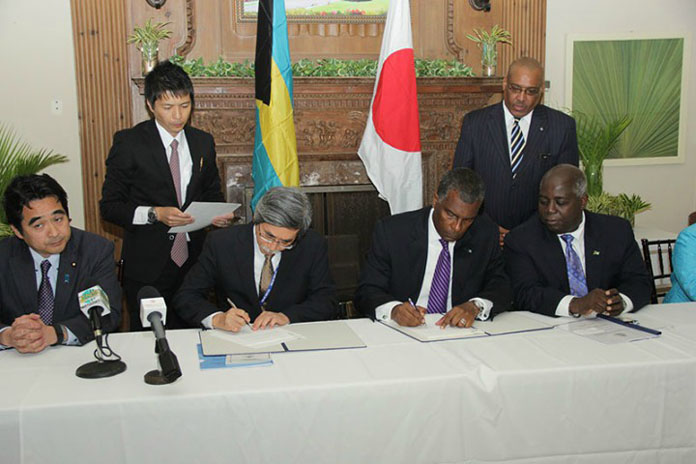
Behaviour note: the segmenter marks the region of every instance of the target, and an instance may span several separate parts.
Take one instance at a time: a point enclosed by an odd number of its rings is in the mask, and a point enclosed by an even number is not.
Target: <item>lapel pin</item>
[[[600,254],[601,253],[597,250],[593,250],[592,254],[594,255],[592,256],[599,256]]]
[[[64,283],[68,284],[70,279],[70,275],[66,273],[64,276]]]
[[[202,170],[203,164],[203,157],[201,157],[199,166],[199,170]]]
[[[544,131],[544,127],[540,127],[539,131],[540,129],[540,131]]]

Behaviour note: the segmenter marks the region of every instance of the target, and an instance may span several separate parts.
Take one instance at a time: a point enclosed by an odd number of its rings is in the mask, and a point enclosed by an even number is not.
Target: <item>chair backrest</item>
[[[664,297],[670,288],[661,284],[659,292],[656,283],[658,281],[662,281],[670,278],[672,271],[672,255],[675,239],[669,239],[655,240],[641,239],[644,260],[648,271],[651,277],[651,303],[656,304],[659,297]],[[657,274],[654,269],[653,265],[652,252],[656,252],[657,258],[656,264]],[[668,261],[668,266],[665,261],[664,254],[666,250]]]

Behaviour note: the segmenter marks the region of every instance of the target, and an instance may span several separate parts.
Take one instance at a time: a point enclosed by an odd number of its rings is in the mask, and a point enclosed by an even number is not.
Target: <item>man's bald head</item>
[[[578,168],[569,164],[560,164],[548,170],[541,180],[538,204],[539,218],[550,231],[556,234],[570,233],[576,230],[582,221],[583,213],[588,198],[586,193],[587,185],[585,174]]]
[[[514,117],[519,119],[529,114],[539,103],[543,94],[544,76],[544,72],[542,66],[537,60],[529,57],[521,57],[513,62],[508,69],[507,74],[503,81],[503,94],[505,105],[508,110]]]

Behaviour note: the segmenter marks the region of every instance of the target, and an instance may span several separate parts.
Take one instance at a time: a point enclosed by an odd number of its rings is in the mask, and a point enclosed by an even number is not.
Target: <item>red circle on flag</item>
[[[383,64],[373,102],[372,109],[372,119],[376,132],[384,142],[397,149],[410,152],[421,151],[417,96],[417,92],[413,49],[408,48],[396,51],[387,57]]]

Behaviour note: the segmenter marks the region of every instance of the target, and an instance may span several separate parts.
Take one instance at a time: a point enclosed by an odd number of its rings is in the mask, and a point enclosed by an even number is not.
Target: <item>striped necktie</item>
[[[443,313],[446,311],[447,299],[449,293],[450,275],[450,254],[447,240],[440,238],[440,242],[443,248],[439,256],[434,273],[429,294],[427,308],[427,313]]]
[[[514,119],[510,137],[511,157],[511,169],[513,178],[514,178],[524,156],[523,152],[526,142],[519,123],[520,119],[515,117]]]

